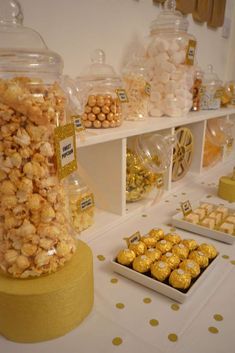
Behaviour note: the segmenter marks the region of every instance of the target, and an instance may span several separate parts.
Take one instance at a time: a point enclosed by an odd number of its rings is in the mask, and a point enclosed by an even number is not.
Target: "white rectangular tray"
[[[171,223],[175,226],[182,229],[210,238],[215,239],[221,242],[223,242],[229,244],[233,244],[235,241],[235,236],[216,230],[212,230],[208,228],[201,226],[202,225],[193,224],[184,220],[183,221],[183,217],[182,213],[177,213],[177,214],[173,216],[172,221]]]
[[[186,293],[180,291],[168,285],[136,271],[123,265],[119,264],[114,260],[111,261],[111,266],[114,271],[124,276],[125,277],[145,286],[152,289],[157,292],[162,294],[180,303],[184,303],[188,298],[190,298],[200,285],[208,276],[216,266],[219,260],[219,254],[210,264],[192,285]]]

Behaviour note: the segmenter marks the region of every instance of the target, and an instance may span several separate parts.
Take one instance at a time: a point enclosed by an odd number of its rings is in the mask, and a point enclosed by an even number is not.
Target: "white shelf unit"
[[[135,136],[147,133],[173,134],[176,128],[180,126],[189,127],[194,137],[194,153],[192,162],[189,170],[185,177],[176,182],[171,182],[172,163],[165,176],[165,193],[163,199],[159,202],[164,202],[165,197],[179,188],[189,183],[199,175],[207,174],[207,170],[203,166],[203,153],[207,120],[217,118],[231,119],[235,124],[235,109],[231,108],[223,108],[223,109],[211,111],[191,112],[185,117],[179,118],[149,118],[145,121],[137,122],[124,121],[121,127],[113,129],[101,130],[88,130],[81,136],[77,138],[79,172],[82,178],[84,178],[94,193],[95,197],[96,207],[95,224],[81,234],[81,238],[89,242],[101,234],[125,221],[131,217],[145,210],[153,205],[155,194],[154,192],[146,198],[138,202],[130,203],[126,203],[125,197],[126,183],[126,148],[128,143],[128,139]],[[220,163],[221,167],[227,161],[234,160],[234,145],[233,150],[229,155],[226,150]],[[235,136],[235,127],[234,132],[233,136]]]

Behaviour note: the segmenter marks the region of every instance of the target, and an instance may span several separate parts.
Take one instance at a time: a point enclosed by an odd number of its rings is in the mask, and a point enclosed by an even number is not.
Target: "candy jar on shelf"
[[[193,98],[192,111],[198,111],[200,110],[201,100],[202,86],[203,72],[198,66],[195,70],[194,81],[192,89]]]
[[[79,88],[88,99],[84,107],[84,112],[82,116],[84,126],[87,128],[112,128],[120,126],[122,123],[123,118],[122,109],[122,104],[125,104],[128,100],[126,93],[122,86],[122,82],[111,65],[105,64],[105,55],[104,51],[100,49],[97,49],[92,53],[91,58],[92,64],[85,70],[81,76],[77,78],[77,84]]]
[[[149,111],[150,115],[158,117],[165,115],[172,117],[177,117],[186,115],[192,109],[192,90],[194,79],[194,62],[196,46],[196,42],[195,37],[187,32],[188,26],[188,21],[181,13],[175,10],[175,0],[166,0],[163,10],[155,21],[152,22],[151,27],[150,40],[146,52],[148,71],[148,75],[151,86],[150,107]]]
[[[204,74],[202,85],[201,107],[202,110],[215,110],[220,108],[221,104],[221,90],[222,82],[214,71],[212,65],[208,65],[207,71]]]

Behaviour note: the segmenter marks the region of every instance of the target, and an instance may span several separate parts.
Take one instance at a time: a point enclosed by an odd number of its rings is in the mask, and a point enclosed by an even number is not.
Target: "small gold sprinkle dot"
[[[207,195],[206,198],[211,198],[213,196],[211,195]]]
[[[146,304],[148,304],[152,302],[151,298],[146,297],[146,298],[143,299],[143,302]]]
[[[175,232],[176,230],[176,228],[170,228],[170,232]]]
[[[181,211],[181,209],[180,208],[176,208],[176,211]]]
[[[111,283],[116,284],[118,281],[118,279],[116,278],[112,278],[110,281]]]
[[[223,316],[219,314],[216,314],[213,316],[216,321],[222,321],[223,320]]]
[[[171,307],[172,310],[177,311],[181,308],[180,307],[178,304],[172,304]]]
[[[174,226],[170,223],[168,223],[167,225],[168,227],[172,227]]]
[[[112,341],[113,345],[117,346],[121,344],[123,343],[121,342],[123,342],[121,337],[115,337]]]
[[[176,334],[172,333],[168,335],[168,339],[172,342],[176,342],[178,340],[178,336]]]
[[[158,320],[154,319],[151,319],[149,322],[151,326],[158,326],[159,324]]]
[[[227,255],[222,255],[222,258],[225,259],[229,259],[229,256]]]
[[[116,308],[121,309],[122,309],[126,306],[122,303],[117,303],[116,306]]]
[[[144,218],[148,216],[145,214],[142,215],[143,219]]]
[[[105,259],[106,258],[102,255],[97,255],[98,260],[100,261],[104,261]]]
[[[206,184],[204,183],[206,182],[201,182],[202,185]]]
[[[186,195],[188,193],[182,192],[182,195]]]
[[[235,265],[235,260],[230,261],[231,264],[234,265]]]
[[[169,203],[169,200],[165,200],[166,203]]]
[[[177,195],[173,195],[173,197],[177,197]]]
[[[209,327],[208,330],[210,333],[216,334],[220,331],[215,327]]]

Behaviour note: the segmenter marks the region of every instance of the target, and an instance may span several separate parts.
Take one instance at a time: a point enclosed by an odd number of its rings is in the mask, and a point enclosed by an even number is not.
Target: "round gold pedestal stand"
[[[29,279],[23,280],[10,278],[0,274],[0,334],[13,341],[18,342],[36,342],[48,340],[61,336],[78,326],[91,310],[93,303],[93,276],[92,253],[89,247],[79,240],[77,250],[72,259],[60,270],[56,273],[35,279]]]

